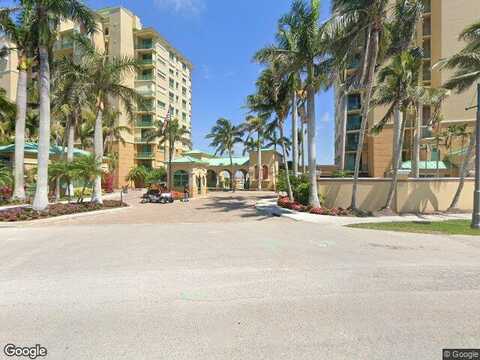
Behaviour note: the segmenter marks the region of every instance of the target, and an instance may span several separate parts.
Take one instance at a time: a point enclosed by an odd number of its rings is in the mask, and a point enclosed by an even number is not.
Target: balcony
[[[135,139],[135,143],[142,144],[146,144],[150,142],[146,136],[136,136]]]
[[[145,97],[155,97],[155,91],[154,89],[144,88],[139,88],[141,89],[136,89],[137,93]]]
[[[361,109],[361,96],[357,94],[353,94],[355,95],[349,95],[348,98],[348,102],[347,107],[348,105],[348,111],[357,111]]]
[[[142,120],[137,120],[135,124],[136,124],[136,127],[141,128],[150,128],[155,127],[155,126],[152,119],[148,120],[140,119]]]
[[[72,39],[60,39],[62,40],[57,40],[54,45],[54,50],[58,50],[71,49],[73,48],[74,43]]]
[[[147,160],[154,159],[155,156],[153,152],[137,152],[136,157],[138,159],[145,159]]]
[[[152,40],[150,39],[151,40],[146,40],[138,41],[135,45],[135,49],[138,50],[153,50],[154,44]]]
[[[153,63],[153,59],[143,58],[145,59],[140,59],[140,63],[143,65],[152,65]]]
[[[141,74],[139,75],[138,75],[136,80],[139,81],[153,81],[154,79],[153,74]]]

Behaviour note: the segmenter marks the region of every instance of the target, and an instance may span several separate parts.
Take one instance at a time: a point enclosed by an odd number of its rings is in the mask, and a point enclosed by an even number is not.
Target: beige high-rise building
[[[436,68],[432,70],[432,66],[440,60],[451,56],[463,48],[465,44],[458,40],[459,34],[467,27],[480,19],[480,5],[478,0],[424,0],[425,10],[423,21],[417,28],[417,43],[424,48],[422,79],[425,86],[436,88],[441,87],[451,76],[450,71],[441,71]],[[360,128],[362,121],[360,111],[362,98],[360,94],[354,92],[347,94],[338,86],[335,95],[336,120],[335,125],[335,164],[342,170],[353,171]],[[382,177],[390,171],[392,165],[393,131],[392,125],[388,124],[379,135],[367,134],[361,162],[363,175],[373,177]],[[432,139],[432,131],[428,126],[431,118],[431,110],[428,106],[424,106],[423,111],[421,163],[421,176],[434,176],[438,169],[432,169],[432,164],[439,158],[442,162],[442,175],[455,175],[458,171],[458,160],[447,156],[453,149],[446,149],[444,145],[437,147]],[[472,127],[475,120],[475,110],[465,111],[475,100],[475,88],[461,94],[452,93],[443,104],[442,111],[444,119],[441,123],[442,128],[457,124],[467,124]],[[402,160],[407,163],[412,160],[413,144],[413,128],[407,128]],[[379,121],[385,113],[385,109],[377,108],[372,110],[368,118],[369,126]],[[446,158],[450,161],[447,169],[443,169]],[[461,141],[457,140],[454,146],[461,147]],[[359,65],[352,63],[352,68]]]
[[[135,89],[146,98],[145,106],[137,109],[133,122],[122,108],[121,103],[113,103],[114,109],[120,112],[117,124],[131,127],[131,134],[124,132],[125,144],[117,143],[114,150],[118,155],[118,166],[115,182],[118,187],[126,184],[125,178],[131,168],[136,165],[144,165],[148,167],[162,167],[167,154],[165,149],[168,144],[159,145],[157,141],[147,142],[147,134],[164,122],[168,112],[173,120],[177,118],[181,125],[191,131],[192,115],[192,63],[153,28],[144,28],[139,18],[128,9],[121,7],[113,7],[98,10],[98,30],[92,37],[93,42],[99,51],[106,51],[112,56],[136,58],[142,63],[142,70],[137,74],[130,74],[124,80],[125,85]],[[68,21],[61,24],[59,31],[59,37],[54,47],[54,57],[59,58],[79,54],[70,35],[77,31],[81,32],[81,28],[72,22]],[[16,54],[12,53],[0,65],[0,86],[4,88],[11,99],[15,99],[16,89]],[[177,155],[191,149],[179,142],[175,147]]]

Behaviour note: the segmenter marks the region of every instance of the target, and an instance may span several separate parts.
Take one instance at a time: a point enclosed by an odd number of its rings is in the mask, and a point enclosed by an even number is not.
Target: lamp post
[[[475,179],[474,202],[471,227],[474,229],[480,229],[480,82],[477,86],[477,105],[471,108],[477,108],[476,125],[476,137],[475,158]]]

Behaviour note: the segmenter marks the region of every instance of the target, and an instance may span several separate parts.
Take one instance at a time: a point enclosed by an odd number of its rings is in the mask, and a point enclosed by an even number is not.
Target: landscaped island
[[[470,228],[470,220],[449,220],[447,221],[437,221],[433,222],[425,221],[403,222],[372,223],[349,225],[349,227],[356,228],[378,230],[401,232],[436,234],[459,235],[480,235],[480,230]]]
[[[47,210],[42,212],[36,211],[30,206],[21,206],[0,210],[0,222],[8,222],[27,221],[61,216],[66,215],[90,212],[108,209],[119,208],[127,206],[125,203],[117,200],[105,200],[102,204],[98,204],[89,202],[79,203],[60,203],[49,205]]]

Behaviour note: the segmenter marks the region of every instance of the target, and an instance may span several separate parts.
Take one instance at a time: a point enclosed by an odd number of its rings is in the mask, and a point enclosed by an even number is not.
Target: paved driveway
[[[131,191],[126,195],[125,200],[130,206],[129,208],[96,214],[91,214],[71,219],[53,219],[44,224],[32,223],[32,226],[75,225],[118,224],[156,224],[201,223],[218,223],[262,220],[267,219],[261,214],[257,213],[254,206],[256,201],[272,198],[276,194],[269,192],[213,192],[204,198],[192,199],[186,203],[177,201],[172,204],[141,204],[140,200],[144,191]]]
[[[130,222],[136,211],[79,219],[78,223],[60,222],[55,225],[0,229],[0,350],[6,342],[21,345],[41,344],[48,349],[48,359],[201,359],[235,360],[282,359],[396,359],[441,359],[441,349],[445,347],[480,347],[480,242],[479,238],[390,233],[344,228],[337,225],[304,223],[278,218],[266,218],[252,211],[253,194],[238,193],[232,200],[224,193],[217,198],[193,201],[188,205],[138,207],[141,218]],[[177,212],[170,223],[158,221],[157,211],[164,216]]]

